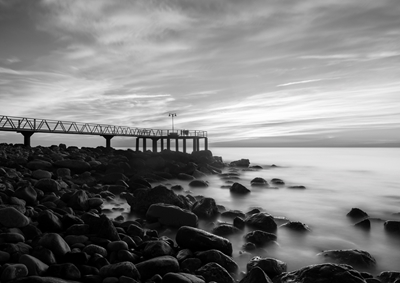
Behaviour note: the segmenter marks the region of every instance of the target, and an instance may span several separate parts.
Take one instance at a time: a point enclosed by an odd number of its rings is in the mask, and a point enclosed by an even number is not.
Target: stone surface
[[[300,232],[307,232],[311,231],[309,227],[305,224],[300,222],[294,221],[289,221],[289,222],[282,224],[279,228],[289,229],[293,231]]]
[[[241,230],[234,226],[229,224],[221,224],[213,229],[212,232],[213,234],[224,237],[234,235],[242,232],[241,231]]]
[[[352,208],[350,212],[345,215],[348,217],[357,219],[366,218],[368,217],[368,214],[362,210],[358,208]]]
[[[251,192],[251,191],[241,184],[236,182],[235,183],[234,182],[230,188],[230,192],[236,194],[247,194]]]
[[[136,267],[140,274],[142,280],[145,280],[151,277],[156,274],[158,274],[162,276],[170,272],[178,272],[179,270],[179,264],[176,258],[175,258],[171,256],[160,256],[162,257],[158,257],[147,260],[136,264]]]
[[[27,276],[28,275],[28,271],[27,267],[23,264],[9,264],[3,268],[0,279],[1,282],[7,282],[18,278]]]
[[[345,250],[329,250],[321,252],[316,256],[323,257],[326,261],[344,264],[348,264],[355,267],[368,268],[375,267],[376,261],[368,252],[360,250],[352,249]]]
[[[383,271],[385,272],[381,272],[377,277],[382,283],[399,283],[400,281],[400,272],[388,271]]]
[[[205,251],[195,253],[195,256],[200,259],[203,264],[213,262],[217,263],[226,269],[228,272],[233,273],[237,272],[238,268],[238,266],[235,261],[232,260],[232,258],[217,250],[213,249]]]
[[[24,264],[28,269],[28,275],[32,276],[33,275],[41,275],[46,272],[49,266],[40,260],[30,255],[24,254],[19,259],[19,263]]]
[[[251,186],[268,186],[268,182],[265,179],[258,177],[255,178],[251,180],[251,183],[250,181]]]
[[[232,245],[228,239],[209,233],[203,230],[186,226],[182,226],[178,231],[176,235],[176,241],[179,246],[183,248],[187,248],[193,251],[202,251],[206,250],[215,249],[220,251],[229,256],[233,255],[232,254]]]
[[[167,273],[163,278],[163,279],[162,283],[204,283],[206,282],[202,279],[192,274],[179,272],[181,273],[177,273],[169,272],[171,273]]]
[[[242,159],[234,161],[233,161],[229,164],[230,166],[241,167],[245,167],[245,168],[249,167],[250,163],[249,159]]]
[[[84,161],[80,160],[64,159],[65,160],[60,160],[55,162],[54,165],[59,168],[67,168],[76,173],[82,173],[91,169],[91,168],[90,164]]]
[[[60,235],[55,233],[46,233],[45,235],[44,233],[38,242],[39,244],[40,245],[50,250],[54,253],[55,256],[62,256],[71,251],[70,247]]]
[[[287,271],[287,264],[282,261],[272,258],[262,258],[257,256],[257,257],[252,258],[248,263],[246,267],[248,272],[255,268],[259,268],[263,270],[263,271],[269,278],[273,278]]]
[[[201,199],[192,205],[192,212],[198,216],[200,218],[211,218],[216,217],[219,213],[219,212],[218,208],[214,199],[206,197]]]
[[[115,277],[126,276],[135,279],[140,279],[140,275],[137,268],[136,267],[133,263],[125,261],[126,262],[122,262],[108,265],[102,267],[99,271],[100,276],[104,277],[102,278],[109,277]]]
[[[260,230],[257,230],[250,232],[245,235],[244,238],[246,242],[250,242],[255,244],[257,246],[263,246],[274,241],[276,241],[277,237],[276,235],[268,232],[265,232]]]
[[[188,210],[185,210],[179,207],[173,205],[163,204],[152,204],[149,208],[146,214],[146,218],[152,220],[157,220],[161,224],[167,226],[174,227],[178,228],[182,226],[187,226],[196,227],[197,225],[198,218],[195,214]]]
[[[0,224],[6,227],[11,228],[18,228],[27,226],[30,222],[28,218],[19,211],[13,207],[6,207],[4,208],[0,208]]]
[[[255,213],[247,217],[245,220],[246,225],[252,228],[258,229],[266,232],[270,232],[274,233],[277,229],[277,225],[275,222],[273,217],[267,213],[259,212],[260,213]]]
[[[204,277],[206,282],[209,282],[214,281],[220,283],[235,283],[235,281],[229,273],[220,265],[214,262],[212,262],[204,265],[196,271],[196,274],[200,275]]]
[[[396,233],[400,233],[400,221],[389,220],[384,222],[384,229],[388,232]]]
[[[238,283],[272,283],[271,279],[269,277],[262,269],[258,267],[254,267],[248,272],[247,272],[246,276]]]
[[[196,180],[192,180],[189,184],[190,187],[205,188],[209,186],[207,182],[203,180],[194,179]]]
[[[56,192],[60,191],[61,188],[59,183],[56,181],[52,179],[48,178],[49,179],[42,179],[38,181],[35,185],[35,188],[43,191],[51,193],[52,192]]]

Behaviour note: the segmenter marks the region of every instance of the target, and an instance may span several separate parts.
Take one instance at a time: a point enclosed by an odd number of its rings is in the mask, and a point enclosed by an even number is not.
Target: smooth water
[[[271,256],[286,262],[290,271],[309,265],[323,262],[316,254],[324,250],[356,248],[367,251],[377,259],[377,268],[368,271],[375,274],[385,270],[400,270],[400,236],[385,233],[383,224],[385,220],[400,220],[400,204],[400,148],[211,148],[214,156],[222,156],[224,163],[243,158],[250,159],[251,165],[260,165],[265,169],[253,171],[240,170],[240,180],[234,180],[251,189],[251,194],[239,197],[231,195],[229,189],[221,188],[227,182],[216,176],[207,176],[210,186],[205,189],[193,189],[188,187],[187,183],[176,180],[170,181],[167,185],[181,184],[194,195],[202,195],[213,198],[227,209],[247,211],[253,207],[260,207],[272,215],[285,217],[293,221],[299,221],[308,225],[313,230],[305,235],[291,232],[284,229],[278,229],[277,234],[279,247],[259,250],[254,255]],[[355,228],[352,221],[345,216],[355,206],[367,212],[372,219],[370,232]],[[261,177],[269,181],[273,178],[281,178],[287,184],[276,189],[250,186],[250,181],[256,177]],[[234,246],[234,258],[241,266],[241,270],[245,270],[245,265],[251,255],[239,255],[243,243],[242,235],[230,238]],[[306,190],[286,188],[293,185],[304,185]],[[202,228],[211,230],[212,226],[201,223]],[[218,220],[231,222],[230,218]],[[279,167],[270,168],[273,163]],[[129,217],[130,214],[122,214]]]

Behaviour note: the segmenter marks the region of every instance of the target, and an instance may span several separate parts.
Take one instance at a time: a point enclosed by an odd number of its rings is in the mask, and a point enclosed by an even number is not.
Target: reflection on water
[[[210,184],[208,188],[189,188],[186,182],[175,180],[169,182],[173,184],[179,184],[192,191],[192,195],[202,195],[214,198],[217,203],[231,209],[246,211],[253,207],[261,207],[267,212],[275,216],[283,216],[293,221],[299,221],[308,225],[312,231],[303,236],[280,228],[277,232],[279,247],[258,250],[252,255],[239,253],[243,244],[242,236],[231,237],[235,252],[234,257],[243,271],[250,257],[254,255],[275,257],[287,263],[289,270],[294,270],[310,264],[320,263],[321,259],[315,255],[323,250],[356,248],[367,251],[377,259],[377,269],[368,271],[376,274],[384,270],[399,270],[400,255],[398,251],[400,247],[400,236],[387,234],[383,228],[383,221],[390,219],[400,220],[400,215],[393,214],[400,212],[400,180],[397,176],[400,165],[400,149],[336,148],[315,148],[311,149],[285,148],[214,148],[213,155],[222,156],[225,162],[245,158],[250,159],[251,165],[262,165],[265,169],[254,171],[239,171],[241,180],[234,180],[251,189],[251,193],[245,196],[235,197],[231,195],[229,189],[221,188],[227,182],[216,176],[206,177]],[[375,219],[371,221],[371,231],[365,231],[355,228],[352,221],[345,216],[354,207],[359,207]],[[250,181],[257,176],[268,180],[279,178],[287,183],[277,189],[250,186]],[[287,186],[304,185],[306,190],[287,188]],[[212,225],[201,223],[201,227],[210,232]],[[272,164],[281,165],[282,167],[266,169]],[[129,206],[124,204],[125,211],[129,213]],[[126,217],[136,218],[128,214],[122,214]],[[121,212],[114,212],[112,216],[117,216]]]

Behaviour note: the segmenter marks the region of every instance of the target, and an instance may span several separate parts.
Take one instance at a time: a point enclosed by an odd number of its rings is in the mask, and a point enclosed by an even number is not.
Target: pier
[[[208,149],[208,139],[206,131],[190,130],[168,130],[144,128],[136,128],[124,126],[118,126],[103,124],[85,123],[32,118],[7,116],[0,116],[0,131],[11,131],[23,134],[24,146],[31,146],[31,136],[35,133],[73,134],[86,135],[94,135],[101,136],[105,139],[107,148],[111,148],[111,139],[116,136],[129,137],[136,137],[136,151],[139,151],[141,146],[143,151],[147,151],[147,141],[151,140],[151,150],[156,153],[158,148],[171,150],[171,141],[175,141],[175,150],[179,152],[179,144],[182,143],[182,151],[186,153],[187,149],[187,141],[192,139],[193,151],[199,151],[201,140],[203,141],[205,151]]]

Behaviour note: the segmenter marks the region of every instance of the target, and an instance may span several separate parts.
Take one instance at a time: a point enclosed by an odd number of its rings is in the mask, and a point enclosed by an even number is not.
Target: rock
[[[82,265],[86,265],[88,262],[90,257],[87,253],[83,252],[73,251],[75,252],[69,252],[64,255],[63,260],[65,262],[73,263],[74,264],[79,267]]]
[[[245,223],[244,219],[243,219],[240,217],[235,217],[233,220],[233,225],[237,228],[241,230],[243,230],[245,227]]]
[[[77,160],[66,159],[62,160],[56,161],[54,165],[59,168],[67,168],[76,173],[82,173],[86,171],[89,171],[91,168],[90,164],[84,161],[80,160]]]
[[[83,249],[83,253],[84,252],[91,256],[95,254],[98,254],[104,257],[107,257],[108,252],[107,251],[105,248],[98,245],[93,244],[89,244]]]
[[[128,204],[131,206],[131,210],[143,213],[146,213],[149,207],[153,204],[161,203],[173,205],[177,206],[181,208],[188,209],[189,207],[177,196],[175,192],[165,187],[160,185],[155,187],[151,189],[139,189],[135,190],[135,196],[133,197],[129,194],[126,195]]]
[[[317,256],[322,257],[326,260],[337,263],[344,264],[348,264],[355,267],[366,268],[370,268],[375,267],[376,261],[368,252],[360,250],[352,249],[346,250],[328,250],[318,254]]]
[[[88,209],[97,208],[101,207],[102,206],[104,202],[103,202],[102,198],[96,197],[94,198],[88,198],[87,201]]]
[[[193,204],[192,208],[192,212],[198,216],[200,218],[211,218],[216,217],[219,213],[219,211],[215,201],[213,198],[203,198]]]
[[[230,188],[230,192],[236,194],[246,194],[252,192],[244,186],[239,183],[235,182]]]
[[[108,265],[101,267],[99,272],[100,276],[104,278],[107,277],[115,277],[126,276],[135,279],[140,279],[140,275],[138,270],[136,266],[133,263],[125,261],[126,262],[122,262]]]
[[[59,183],[56,181],[52,179],[41,179],[35,184],[35,188],[43,191],[44,192],[59,192],[61,188]]]
[[[50,179],[52,177],[52,173],[48,171],[40,169],[38,169],[32,172],[32,176],[33,178],[38,180],[43,179]]]
[[[254,267],[248,272],[247,272],[246,276],[238,283],[272,283],[271,279],[269,277],[262,269],[258,267]]]
[[[254,178],[253,180],[251,180],[250,184],[251,182],[251,186],[268,186],[268,182],[264,179],[259,177]]]
[[[158,204],[152,204],[147,211],[146,216],[147,220],[152,220],[156,219],[160,224],[170,227],[174,227],[178,228],[182,226],[186,226],[197,227],[198,218],[195,214],[188,210],[185,210],[177,206],[160,203]]]
[[[245,214],[241,211],[237,210],[229,210],[224,212],[223,213],[222,211],[221,216],[231,218],[240,217],[245,218]]]
[[[8,228],[19,228],[24,227],[28,225],[30,221],[29,218],[28,218],[19,211],[13,207],[3,207],[5,208],[0,208],[0,224]]]
[[[165,159],[163,157],[159,156],[153,156],[149,158],[145,161],[145,166],[149,167],[149,168],[154,170],[157,169],[162,169],[165,167],[166,163]]]
[[[236,227],[232,225],[228,224],[221,224],[213,229],[212,232],[212,233],[216,235],[226,237],[224,236],[229,236],[240,233],[241,231]]]
[[[171,247],[167,242],[162,240],[157,240],[159,241],[151,241],[147,243],[143,251],[143,254],[144,258],[149,259],[157,257],[170,255],[174,252],[173,251]]]
[[[10,254],[9,253],[4,251],[0,251],[0,264],[3,264],[9,262],[10,258]]]
[[[293,186],[288,186],[289,189],[306,189],[306,187],[302,185],[297,185]]]
[[[71,178],[71,170],[67,168],[58,168],[56,172],[58,177],[63,179],[67,179]]]
[[[177,177],[180,180],[188,181],[192,181],[195,180],[195,177],[191,175],[184,173],[179,173]]]
[[[31,255],[36,258],[48,265],[52,265],[56,263],[56,261],[55,257],[53,253],[50,249],[45,248],[42,246],[38,247],[37,247],[32,251]]]
[[[354,224],[355,227],[365,230],[370,230],[371,226],[371,223],[369,219],[365,219],[361,221],[356,223],[357,224]]]
[[[282,261],[272,258],[262,258],[257,256],[257,257],[252,258],[251,261],[247,264],[246,269],[247,267],[247,272],[249,272],[255,268],[259,268],[262,269],[269,278],[273,278],[287,271],[287,264]]]
[[[28,205],[32,205],[36,202],[37,198],[37,193],[35,189],[34,189],[30,186],[24,186],[19,188],[15,191],[14,196],[20,199],[25,200]]]
[[[274,241],[276,241],[277,237],[276,235],[268,232],[265,232],[260,230],[257,230],[250,232],[245,235],[244,238],[246,242],[250,242],[255,244],[257,246],[263,246]]]
[[[358,219],[365,218],[369,217],[367,213],[358,208],[352,208],[351,211],[345,216],[352,218]]]
[[[31,170],[37,170],[39,169],[51,171],[53,167],[51,163],[47,161],[43,160],[36,159],[38,160],[35,160],[28,162],[27,167]]]
[[[389,220],[384,222],[384,227],[387,232],[398,233],[400,233],[400,221]]]
[[[75,210],[86,211],[89,209],[88,198],[88,197],[85,191],[81,190],[76,190],[70,197],[69,201],[68,202],[68,206]]]
[[[275,222],[273,217],[267,213],[258,212],[253,214],[249,216],[245,219],[245,224],[250,227],[261,230],[267,232],[275,232],[277,229],[277,225]]]
[[[238,167],[245,167],[245,168],[249,167],[250,163],[249,159],[239,159],[241,160],[237,160],[230,163],[229,166]]]
[[[158,257],[147,260],[136,264],[136,267],[140,274],[142,280],[145,280],[155,275],[156,274],[158,274],[162,276],[170,272],[178,272],[179,270],[179,264],[176,258],[175,258],[171,256],[160,256],[162,257]]]
[[[188,258],[184,260],[183,260],[180,266],[182,271],[183,270],[184,270],[188,272],[193,273],[202,266],[202,263],[200,259],[196,258]]]
[[[55,233],[47,233],[42,235],[42,236],[38,242],[38,244],[52,251],[53,252],[55,256],[64,256],[66,253],[71,251],[70,247],[60,235]]]
[[[196,252],[195,255],[198,259],[200,259],[203,264],[213,262],[217,263],[227,270],[228,272],[233,273],[237,272],[238,268],[238,265],[228,256],[217,250],[213,249],[209,250],[200,252]]]
[[[70,263],[64,263],[62,264],[55,264],[50,266],[47,270],[46,275],[52,276],[69,280],[78,280],[81,278],[81,274],[79,270],[74,264]]]
[[[300,222],[294,222],[290,221],[288,222],[283,224],[278,228],[284,228],[292,230],[298,232],[307,232],[311,231],[308,225],[304,224]]]
[[[400,280],[400,272],[388,271],[383,271],[385,272],[381,272],[377,277],[382,283],[398,283]]]
[[[111,241],[119,241],[120,239],[119,235],[113,223],[106,215],[102,214],[99,216],[89,213],[85,213],[87,214],[82,215],[81,219],[86,223],[84,224],[88,224],[89,226],[90,233],[95,234],[99,237],[107,239]]]
[[[277,185],[285,185],[284,181],[278,178],[273,178],[271,181],[272,184]]]
[[[193,174],[192,174],[194,178],[198,179],[205,178],[207,177],[206,173],[203,172],[196,169],[197,170],[194,170]],[[209,173],[208,169],[204,168],[201,170],[207,170],[207,173]]]
[[[275,277],[273,281],[275,283],[306,283],[310,282],[327,283],[340,283],[344,282],[349,283],[366,283],[366,282],[360,273],[348,265],[327,263],[325,264],[321,264],[311,265],[300,269],[295,271],[282,273],[282,274]]]
[[[209,186],[209,185],[206,181],[202,180],[194,179],[196,180],[191,181],[189,184],[190,187],[205,188]]]
[[[194,275],[188,273],[184,273],[180,272],[181,273],[177,273],[169,272],[171,273],[167,273],[163,278],[163,279],[162,283],[204,283],[206,282],[202,279]]]
[[[125,181],[125,182],[129,180],[123,173],[114,172],[116,173],[110,173],[105,175],[101,180],[103,184],[108,184],[112,185],[115,184],[120,181]]]
[[[63,230],[63,226],[61,220],[54,213],[49,210],[45,210],[40,212],[37,218],[38,226],[39,229],[44,232],[60,232]]]
[[[9,264],[5,266],[4,267],[1,274],[0,281],[2,282],[6,282],[19,278],[24,277],[28,275],[28,271],[27,267],[23,264]]]
[[[187,248],[193,251],[201,251],[213,249],[217,249],[230,257],[232,254],[232,245],[228,239],[218,236],[214,235],[203,230],[186,226],[182,226],[177,232],[176,237],[176,241],[179,246],[183,248]]]
[[[25,242],[25,239],[23,235],[18,233],[1,233],[0,236],[0,243],[14,243]]]
[[[107,250],[111,252],[117,252],[121,250],[127,250],[129,249],[128,244],[124,241],[120,240],[122,241],[116,241],[110,242],[107,246]]]
[[[214,262],[212,262],[206,264],[196,271],[196,274],[203,276],[206,282],[209,282],[214,281],[220,283],[235,283],[235,281],[227,271],[220,265]]]

